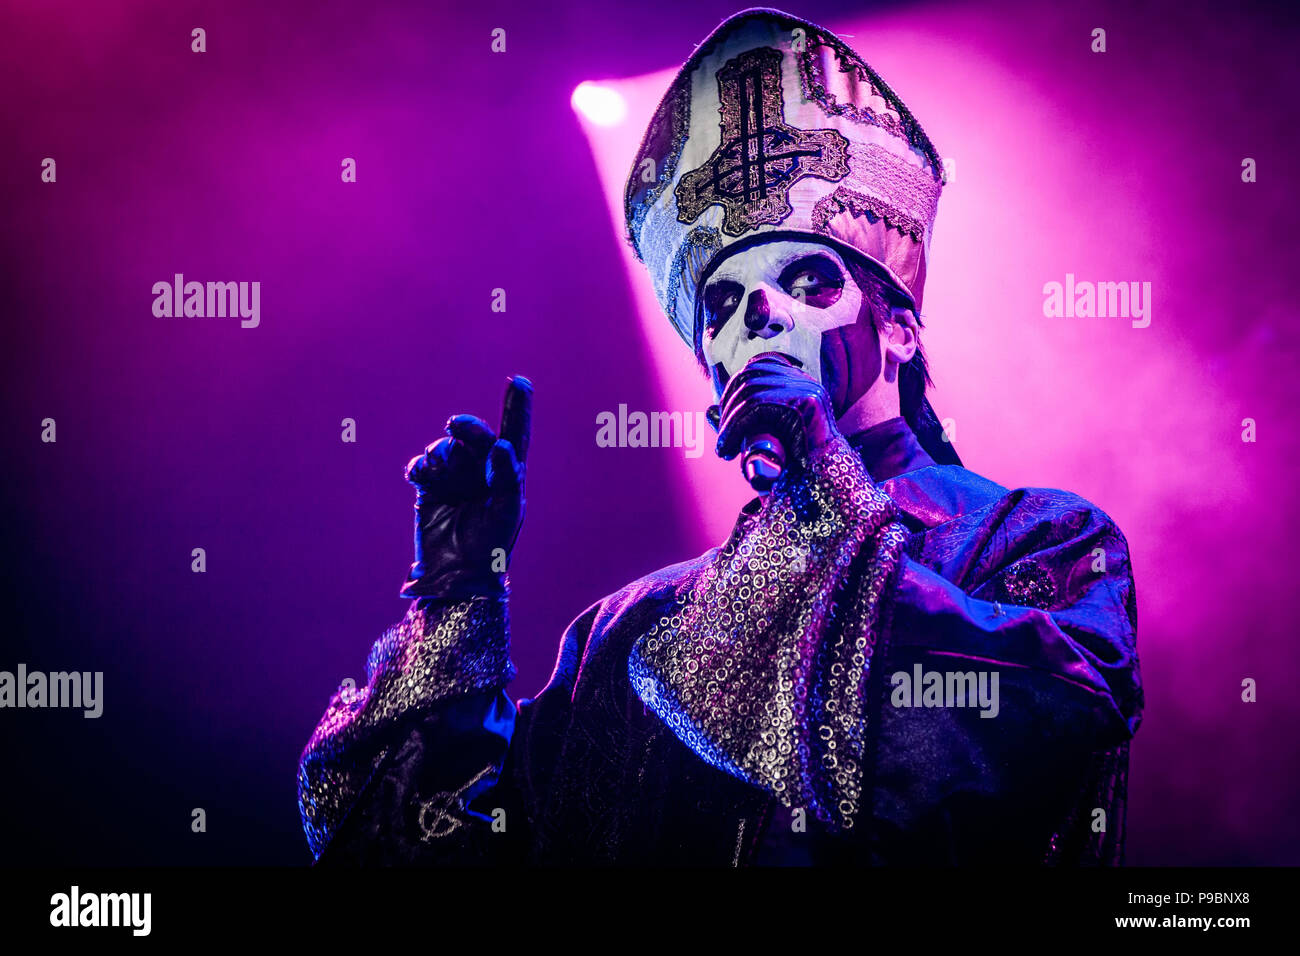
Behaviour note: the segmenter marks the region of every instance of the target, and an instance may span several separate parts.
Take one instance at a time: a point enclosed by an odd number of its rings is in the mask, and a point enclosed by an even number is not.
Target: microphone
[[[783,444],[777,437],[765,433],[751,437],[744,442],[741,457],[741,465],[742,473],[755,492],[762,494],[767,493],[786,470],[786,452]]]
[[[785,472],[787,464],[787,453],[783,442],[771,433],[763,432],[743,439],[740,457],[742,474],[756,493],[766,494]],[[802,370],[803,362],[783,353],[771,351],[751,357],[746,367],[755,360],[770,355],[778,356]],[[715,427],[719,425],[720,407],[715,405],[710,407],[708,414]]]

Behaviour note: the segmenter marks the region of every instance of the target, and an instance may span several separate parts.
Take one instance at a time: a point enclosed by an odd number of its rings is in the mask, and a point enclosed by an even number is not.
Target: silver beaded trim
[[[828,826],[851,829],[860,807],[870,657],[882,631],[881,611],[897,570],[906,534],[887,495],[875,486],[857,455],[841,437],[811,456],[806,469],[777,483],[754,518],[741,525],[711,563],[695,575],[673,607],[635,644],[629,659],[629,678],[639,697],[703,760],[743,780],[764,787],[788,807],[804,807]]]
[[[344,683],[332,697],[300,760],[298,780],[300,813],[311,849],[318,857],[388,751],[375,743],[396,720],[450,697],[481,690],[504,687],[518,673],[510,659],[507,611],[505,599],[482,598],[426,609],[415,601],[400,623],[387,631],[374,645],[367,659],[368,686],[356,689]]]

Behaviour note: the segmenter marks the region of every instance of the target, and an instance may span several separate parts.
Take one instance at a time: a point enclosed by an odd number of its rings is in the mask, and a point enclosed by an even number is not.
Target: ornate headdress
[[[941,158],[907,108],[871,68],[839,39],[816,25],[773,9],[753,8],[728,18],[698,47],[675,77],[644,135],[625,190],[626,237],[650,273],[659,302],[681,336],[693,349],[698,346],[697,287],[726,252],[757,239],[810,235],[862,254],[920,312],[930,238],[943,181]]]

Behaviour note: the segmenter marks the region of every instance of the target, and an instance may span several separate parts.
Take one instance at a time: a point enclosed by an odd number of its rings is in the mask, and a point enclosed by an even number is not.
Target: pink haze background
[[[618,196],[644,122],[680,61],[736,5],[665,0],[608,7],[564,0],[556,4],[455,7],[228,3],[41,4],[0,11],[4,299],[3,428],[6,622],[0,668],[104,670],[105,716],[11,711],[2,754],[24,783],[5,790],[0,854],[57,863],[280,863],[306,860],[293,791],[296,756],[340,679],[360,679],[368,645],[406,609],[396,595],[410,557],[411,494],[401,468],[459,410],[496,420],[505,375],[527,373],[538,387],[527,519],[510,574],[517,697],[541,688],[564,626],[592,602],[638,576],[716,545],[749,495],[733,464],[666,449],[597,449],[594,418],[604,410],[701,410],[712,399],[622,241]],[[1097,503],[1126,531],[1136,572],[1147,715],[1131,751],[1130,863],[1300,863],[1294,596],[1296,328],[1295,17],[1255,4],[1214,10],[1177,3],[816,3],[783,8],[840,32],[895,88],[957,171],[941,202],[928,283],[925,343],[938,386],[932,397],[968,467],[1007,486],[1063,486]],[[262,324],[153,318],[151,285],[179,271],[195,280],[260,280]],[[1152,283],[1153,320],[1044,318],[1043,283],[1078,278]],[[627,120],[595,129],[572,111],[569,94],[583,80],[606,82],[628,98]],[[197,804],[225,823],[222,841],[190,840],[189,809]],[[358,183],[339,182],[341,158],[357,158]],[[43,157],[57,158],[58,183],[38,181]],[[208,573],[190,573],[191,548],[207,549]],[[190,53],[192,27],[207,29],[208,53]],[[1089,52],[1092,28],[1107,29],[1108,53]],[[1258,160],[1259,182],[1241,183],[1242,158]],[[57,419],[58,443],[39,442],[43,418]],[[488,52],[494,27],[507,29],[507,53]],[[357,444],[339,441],[343,417],[357,420]],[[508,312],[490,311],[491,289],[507,289]],[[1259,682],[1258,703],[1240,701],[1245,677]],[[1258,441],[1242,443],[1242,419],[1257,421]]]

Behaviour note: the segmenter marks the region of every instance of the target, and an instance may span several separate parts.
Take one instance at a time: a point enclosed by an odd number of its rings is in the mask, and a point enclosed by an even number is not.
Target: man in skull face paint
[[[407,466],[416,489],[416,558],[403,591],[412,608],[371,650],[365,689],[340,688],[303,753],[298,780],[303,827],[319,863],[1106,864],[1122,863],[1128,743],[1142,719],[1134,588],[1125,539],[1107,515],[1074,494],[1048,489],[1005,489],[962,468],[924,393],[929,380],[919,340],[926,259],[942,177],[937,153],[903,103],[857,55],[824,29],[774,10],[749,10],[728,19],[694,52],[667,92],[644,137],[626,191],[628,235],[670,319],[712,381],[719,454],[731,459],[767,435],[783,447],[779,478],[742,510],[727,541],[695,559],[660,570],[596,602],[567,627],[551,680],[535,698],[512,702],[503,554],[512,548],[521,526],[532,385],[511,378],[499,432],[469,414],[452,417],[445,436]]]
[[[884,283],[860,257],[820,241],[769,239],[732,250],[707,276],[699,302],[702,313],[696,352],[699,363],[707,370],[716,394],[721,397],[734,372],[765,352],[779,353],[825,388],[840,432],[851,435],[904,413],[909,425],[933,444],[937,462],[960,464],[954,449],[936,433],[937,420],[923,396],[929,377],[919,340],[920,322],[906,297]]]

